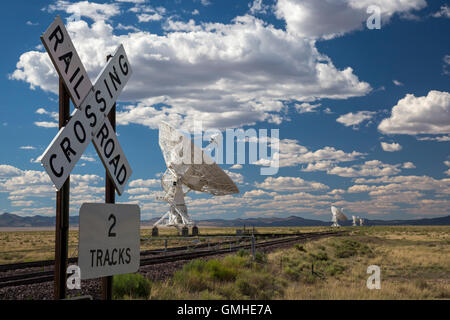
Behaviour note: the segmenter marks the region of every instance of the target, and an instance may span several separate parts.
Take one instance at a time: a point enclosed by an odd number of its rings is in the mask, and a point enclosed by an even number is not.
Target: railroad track
[[[23,269],[32,268],[42,268],[52,266],[54,265],[54,260],[40,260],[40,261],[13,263],[0,265],[0,273],[7,271]],[[205,248],[214,245],[214,243],[201,243],[199,244],[195,244],[188,246],[168,247],[167,249],[145,250],[141,251],[140,255],[143,256],[160,254],[164,252],[169,253],[167,252],[185,251],[191,249]],[[262,239],[277,238],[298,235],[293,233],[294,234],[255,234],[255,239],[262,238]],[[77,263],[78,258],[69,258],[68,261],[69,264]],[[231,243],[235,243],[237,241],[234,240],[220,242],[226,246]],[[214,237],[230,237],[229,233],[228,235],[214,235]],[[250,236],[248,235],[244,235],[243,238]],[[166,238],[170,240],[170,237]],[[186,239],[190,239],[189,237]]]
[[[243,244],[222,248],[215,248],[204,250],[198,250],[194,252],[181,252],[177,253],[177,251],[185,251],[191,248],[199,249],[200,245],[196,247],[188,247],[187,246],[172,248],[168,248],[167,252],[174,252],[176,253],[152,257],[141,258],[156,253],[162,254],[162,250],[153,250],[141,251],[141,257],[140,266],[152,265],[185,260],[191,260],[199,258],[238,251],[242,249],[251,249],[251,244]],[[0,288],[40,283],[52,281],[54,277],[54,270],[44,271],[25,273],[0,277]],[[345,234],[347,231],[331,232],[322,232],[298,234],[285,234],[285,238],[271,240],[264,242],[255,243],[255,248],[262,248],[292,242],[303,240],[310,240],[327,236],[339,236]],[[23,263],[13,264],[19,269],[36,267],[53,266],[53,260],[41,261],[27,263]],[[7,270],[13,270],[10,265],[0,265],[0,271]],[[220,243],[222,246],[230,243],[234,244],[237,240]],[[77,262],[77,258],[70,258],[69,263]],[[209,244],[201,244],[204,249]]]

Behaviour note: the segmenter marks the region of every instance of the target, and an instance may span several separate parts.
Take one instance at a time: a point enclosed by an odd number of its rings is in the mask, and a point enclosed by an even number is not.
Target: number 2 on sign
[[[108,217],[108,221],[111,221],[112,219],[112,223],[109,229],[108,236],[109,237],[116,237],[116,233],[112,231],[115,226],[116,222],[116,218],[114,214],[110,214],[109,219]]]

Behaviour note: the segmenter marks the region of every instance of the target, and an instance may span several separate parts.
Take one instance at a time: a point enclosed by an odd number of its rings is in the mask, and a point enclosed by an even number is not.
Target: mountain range
[[[198,226],[221,227],[243,227],[244,225],[248,227],[284,227],[307,226],[330,226],[331,222],[327,221],[308,219],[296,216],[292,216],[284,218],[254,218],[242,219],[240,218],[231,220],[219,219],[210,219],[197,221]],[[55,217],[39,216],[40,215],[24,217],[9,213],[4,213],[0,215],[0,227],[50,227],[55,225]],[[364,225],[368,226],[407,225],[423,226],[426,225],[450,225],[450,215],[448,216],[433,218],[426,218],[410,220],[377,220],[365,219]],[[157,217],[153,219],[141,221],[141,226],[151,226],[157,221]],[[74,226],[78,225],[78,216],[70,216],[70,226]],[[348,221],[338,222],[343,226],[350,226],[353,221]]]

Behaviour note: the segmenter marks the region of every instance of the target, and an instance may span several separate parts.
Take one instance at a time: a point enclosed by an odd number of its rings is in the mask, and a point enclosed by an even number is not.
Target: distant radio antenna
[[[338,224],[339,219],[341,221],[346,221],[348,220],[346,216],[342,213],[343,209],[339,209],[333,206],[331,206],[332,219],[333,225],[332,223],[332,227],[340,227],[339,222]]]
[[[361,226],[365,225],[364,224],[364,219],[362,218],[359,219],[360,225]]]
[[[357,226],[357,217],[353,215],[352,214],[352,219],[353,221],[352,226]]]

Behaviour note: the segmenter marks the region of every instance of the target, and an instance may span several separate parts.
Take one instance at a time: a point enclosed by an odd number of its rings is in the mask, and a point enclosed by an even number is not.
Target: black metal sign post
[[[63,186],[56,194],[56,219],[55,242],[55,254],[54,277],[54,299],[57,300],[66,298],[66,274],[68,259],[69,212],[70,184],[70,174]],[[70,116],[70,96],[61,77],[59,80],[59,129],[64,127]]]
[[[105,203],[115,203],[115,188],[112,179],[109,177],[107,169],[105,172]],[[103,300],[112,300],[112,294],[113,278],[112,276],[102,277],[102,296]],[[114,104],[108,115],[108,119],[114,131],[116,131],[116,104]],[[113,56],[108,55],[106,59],[108,61]]]
[[[105,203],[115,203],[115,188],[112,180],[109,176],[106,170],[105,177]],[[112,276],[102,277],[102,296],[103,300],[112,300],[112,294],[113,278]],[[116,103],[114,105],[109,114],[108,113],[108,118],[114,131],[116,131]]]

